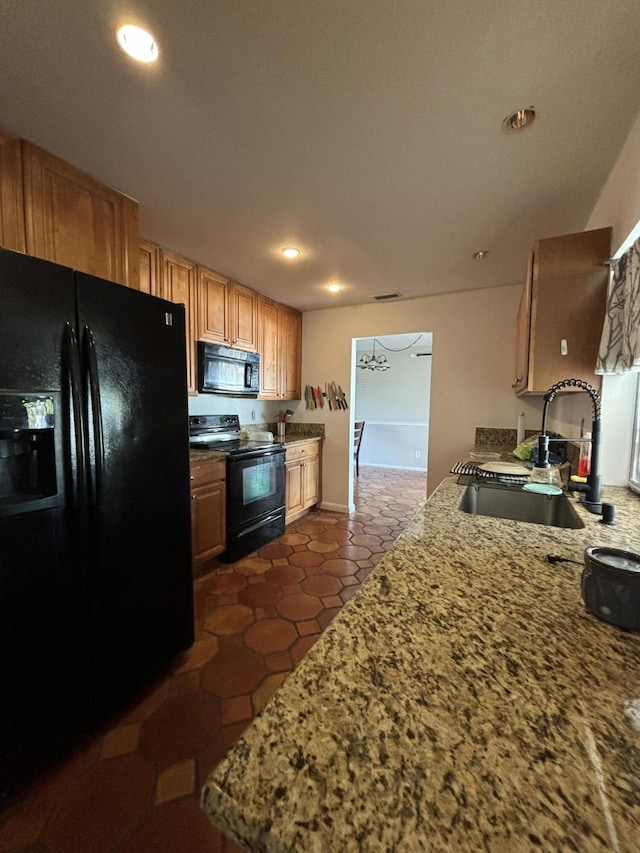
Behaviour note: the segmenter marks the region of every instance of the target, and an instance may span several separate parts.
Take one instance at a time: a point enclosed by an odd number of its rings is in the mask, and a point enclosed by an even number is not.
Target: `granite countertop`
[[[207,449],[200,449],[191,447],[189,453],[190,463],[197,463],[208,460],[219,459],[225,459],[229,453]]]
[[[277,438],[284,443],[285,447],[296,444],[305,443],[316,440],[324,440],[324,435],[299,434],[291,433],[293,434],[286,434]]]
[[[398,853],[421,851],[638,851],[640,835],[640,632],[625,632],[586,613],[580,597],[580,565],[547,563],[549,551],[579,561],[586,545],[609,544],[640,552],[640,499],[624,488],[605,488],[604,499],[618,504],[617,526],[608,527],[579,507],[586,528],[569,530],[465,514],[456,508],[463,489],[451,476],[439,486],[391,550],[207,780],[202,792],[202,807],[212,823],[251,851],[392,851]]]

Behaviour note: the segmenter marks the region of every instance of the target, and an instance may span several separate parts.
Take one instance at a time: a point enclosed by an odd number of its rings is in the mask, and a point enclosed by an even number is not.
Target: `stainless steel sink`
[[[545,495],[527,491],[518,488],[500,487],[473,484],[467,486],[457,508],[468,513],[565,528],[579,529],[585,526],[565,494],[553,495]]]

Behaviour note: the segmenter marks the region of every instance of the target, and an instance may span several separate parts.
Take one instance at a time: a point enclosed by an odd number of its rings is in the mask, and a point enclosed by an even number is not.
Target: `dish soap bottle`
[[[584,442],[581,444],[579,457],[577,475],[585,478],[590,474],[591,456],[591,432],[585,432],[584,437]]]

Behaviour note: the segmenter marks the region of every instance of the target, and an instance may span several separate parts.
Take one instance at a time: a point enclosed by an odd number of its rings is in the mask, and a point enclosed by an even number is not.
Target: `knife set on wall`
[[[307,410],[311,410],[324,407],[324,398],[326,398],[330,410],[344,409],[348,409],[346,397],[340,385],[336,386],[336,382],[325,383],[325,390],[322,392],[320,386],[316,386],[306,385],[304,391],[305,406]]]

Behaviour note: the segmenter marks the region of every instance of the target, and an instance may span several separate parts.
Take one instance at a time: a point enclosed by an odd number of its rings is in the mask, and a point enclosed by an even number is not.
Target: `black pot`
[[[581,578],[582,595],[586,610],[602,620],[627,630],[640,629],[640,555],[623,549],[596,546],[585,549],[585,566]]]

